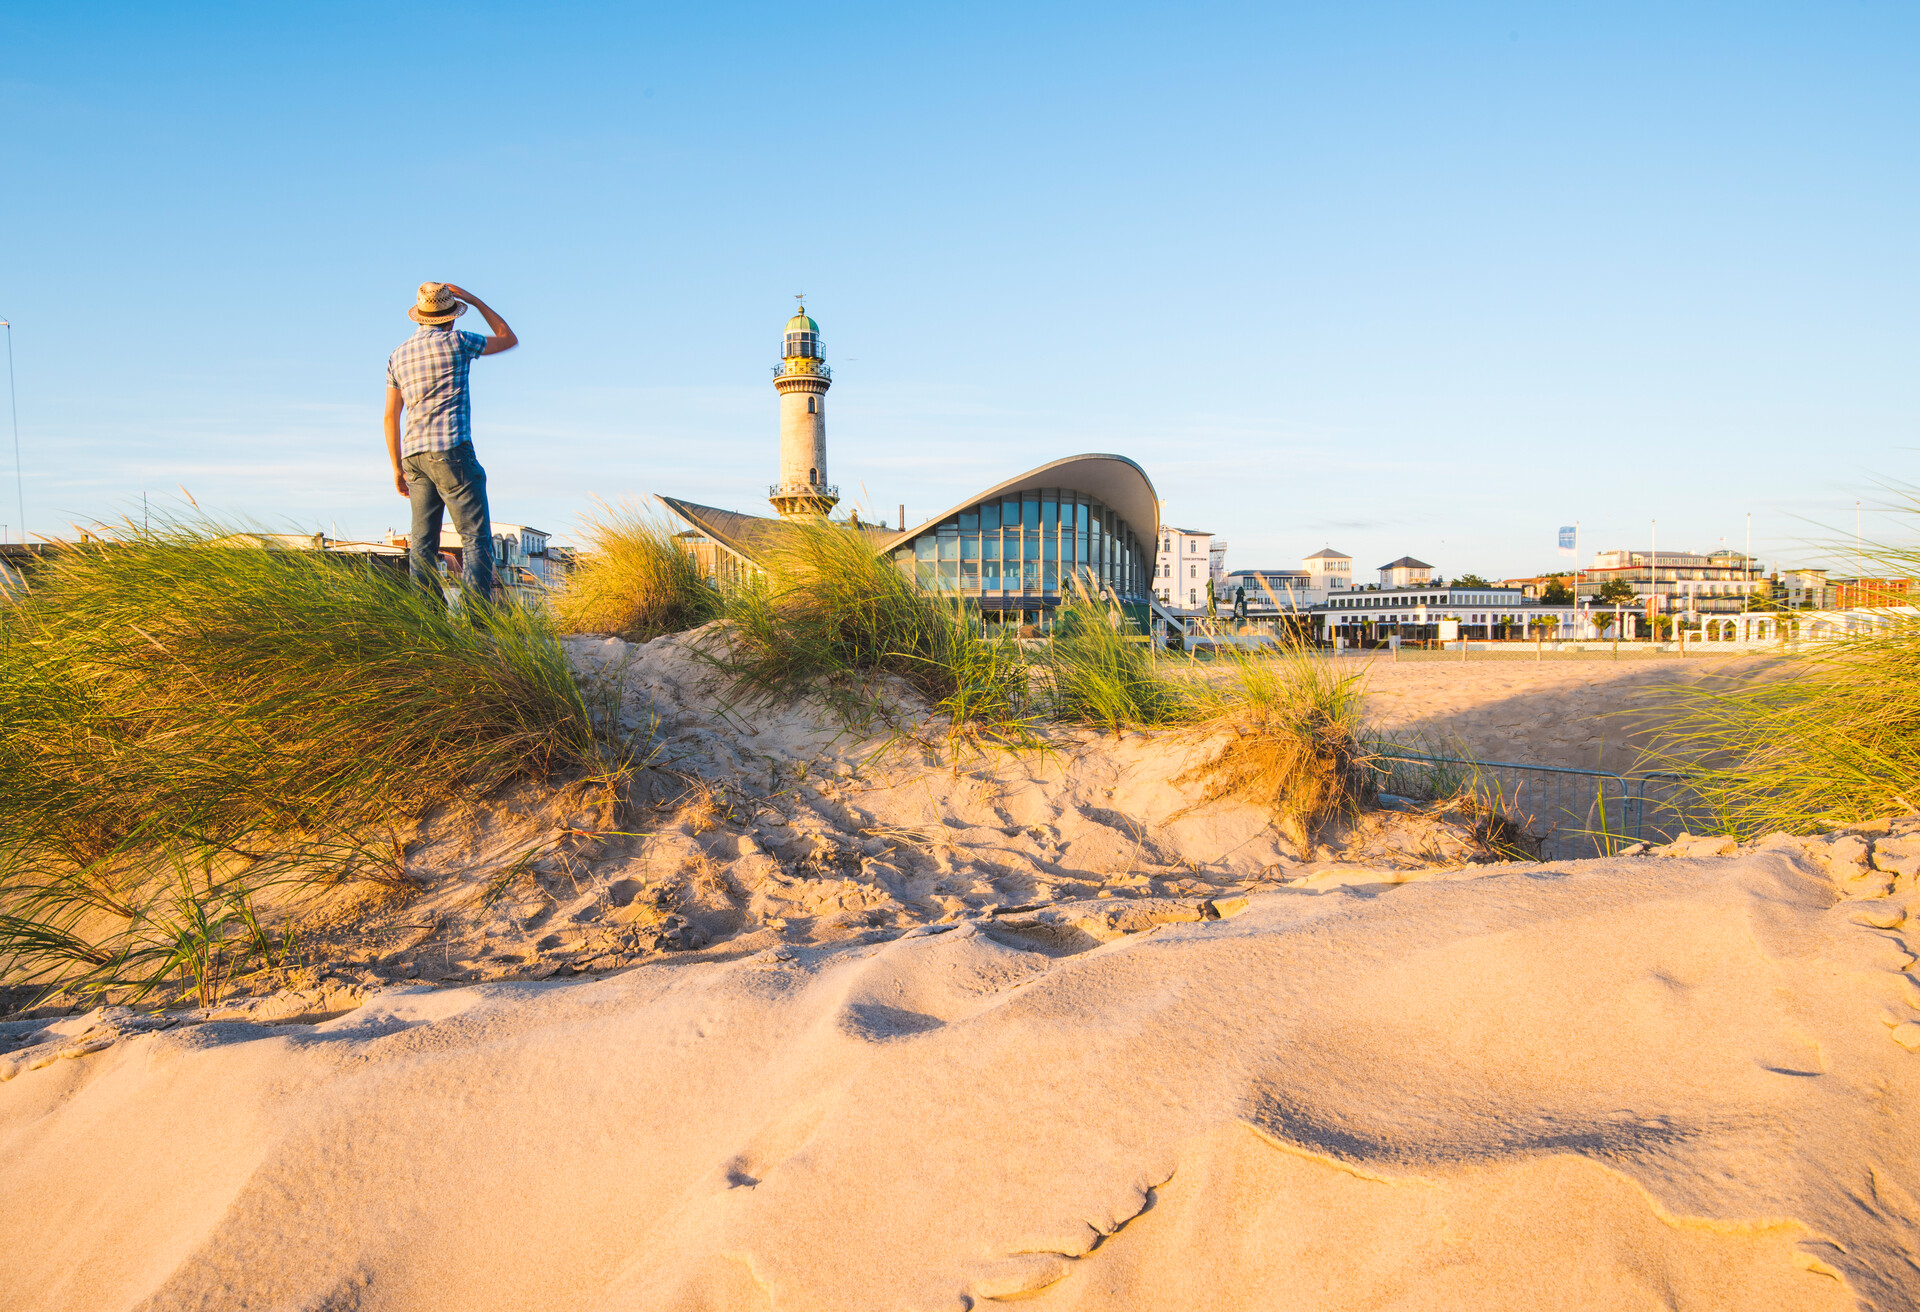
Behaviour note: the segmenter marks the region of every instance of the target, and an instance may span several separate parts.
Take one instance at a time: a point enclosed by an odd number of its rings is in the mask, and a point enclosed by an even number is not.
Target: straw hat
[[[448,323],[466,312],[467,305],[452,295],[443,283],[427,282],[420,285],[416,305],[409,310],[409,317],[418,323],[426,325],[439,325]]]

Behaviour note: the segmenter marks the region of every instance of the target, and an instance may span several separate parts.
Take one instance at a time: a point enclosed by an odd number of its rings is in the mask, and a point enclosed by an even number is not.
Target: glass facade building
[[[987,622],[1046,627],[1052,613],[1078,586],[1121,609],[1144,633],[1151,627],[1151,594],[1160,504],[1144,469],[1125,457],[1108,454],[1086,454],[1055,460],[988,489],[912,528],[894,529],[868,523],[858,525],[876,552],[928,591],[975,607]],[[659,501],[694,530],[681,539],[681,546],[703,563],[703,573],[719,579],[727,574],[704,557],[707,550],[726,552],[739,572],[757,570],[768,553],[777,549],[786,522],[662,496]]]
[[[1031,620],[1055,606],[1076,578],[1093,592],[1145,614],[1151,548],[1116,511],[1091,495],[1068,488],[1041,488],[989,497],[958,511],[893,547],[894,562],[925,589],[977,601],[983,612],[1020,612]]]

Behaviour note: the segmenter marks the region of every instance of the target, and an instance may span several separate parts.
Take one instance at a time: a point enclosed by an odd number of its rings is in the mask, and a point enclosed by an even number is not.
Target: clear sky
[[[1229,539],[1229,567],[1284,567],[1330,543],[1371,567],[1409,552],[1451,573],[1513,574],[1555,567],[1554,528],[1580,520],[1583,551],[1644,543],[1653,517],[1664,548],[1740,546],[1748,512],[1768,563],[1806,563],[1822,524],[1851,532],[1854,502],[1912,474],[1920,441],[1920,226],[1920,9],[1910,3],[1125,5],[112,5],[18,1],[0,9],[0,316],[13,321],[28,529],[43,534],[190,491],[210,511],[363,537],[406,523],[381,444],[383,369],[420,280],[462,283],[504,312],[525,344],[474,366],[476,435],[497,518],[565,533],[592,502],[664,493],[759,512],[776,471],[778,334],[798,291],[819,320],[836,381],[829,402],[830,473],[850,499],[916,520],[1042,461],[1087,450],[1124,453],[1148,469],[1175,523]],[[0,458],[0,519],[18,539],[11,461]]]

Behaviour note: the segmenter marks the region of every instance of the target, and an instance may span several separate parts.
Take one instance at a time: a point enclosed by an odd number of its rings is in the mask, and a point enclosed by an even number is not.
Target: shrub
[[[696,561],[677,546],[669,528],[629,507],[605,507],[583,521],[587,545],[566,585],[554,597],[555,616],[565,631],[609,633],[638,642],[694,628],[721,615],[723,599],[700,575]]]

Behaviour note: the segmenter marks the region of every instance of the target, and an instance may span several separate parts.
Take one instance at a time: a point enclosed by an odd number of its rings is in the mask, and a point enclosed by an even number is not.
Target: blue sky
[[[565,532],[592,503],[660,492],[756,511],[776,470],[777,416],[769,375],[793,292],[806,291],[836,373],[828,419],[832,477],[851,499],[917,519],[1019,470],[1077,451],[1120,451],[1149,470],[1175,523],[1228,538],[1230,567],[1283,566],[1330,543],[1369,567],[1408,552],[1452,572],[1525,573],[1555,566],[1554,528],[1580,520],[1584,550],[1643,543],[1655,517],[1663,547],[1739,546],[1751,512],[1756,549],[1773,564],[1811,561],[1824,525],[1850,532],[1855,500],[1912,475],[1920,434],[1916,346],[1920,11],[1904,3],[1137,6],[8,5],[0,14],[0,315],[13,321],[28,528],[42,534],[190,492],[210,511],[360,536],[405,526],[379,437],[383,369],[418,281],[451,279],[491,300],[525,344],[475,366],[476,439],[498,518]],[[0,523],[16,520],[10,462],[0,459]],[[1869,512],[1868,535],[1907,530]]]

